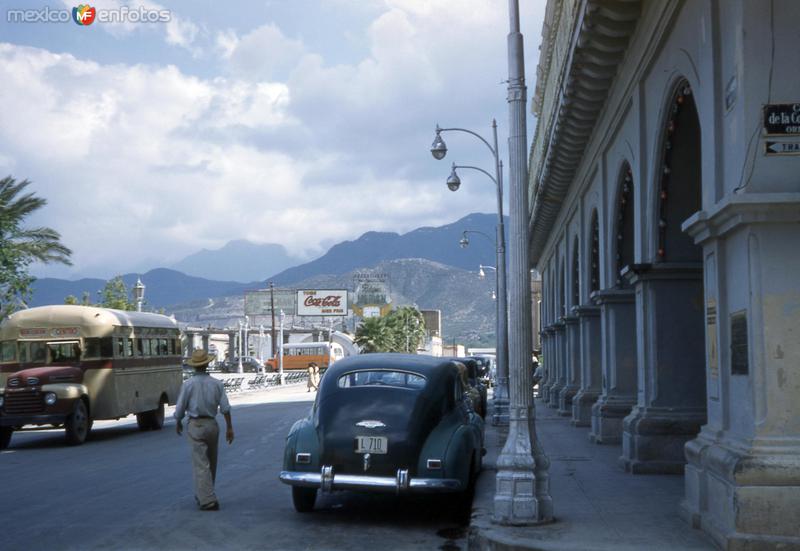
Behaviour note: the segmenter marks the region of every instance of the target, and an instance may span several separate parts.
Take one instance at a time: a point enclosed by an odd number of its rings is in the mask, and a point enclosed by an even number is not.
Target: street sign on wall
[[[770,104],[764,105],[763,112],[763,116],[764,134],[771,136],[788,136],[792,135],[796,136],[800,135],[800,103],[794,103],[790,104]]]
[[[296,293],[297,315],[302,316],[346,316],[348,311],[348,290],[298,290]]]
[[[261,290],[245,291],[245,298],[244,303],[245,315],[252,316],[267,316],[271,315],[271,293],[274,292],[274,303],[276,316],[282,310],[287,315],[294,315],[296,303],[295,296],[295,290],[291,289],[274,289],[273,291],[267,290]]]
[[[788,155],[800,155],[800,142],[767,141],[765,141],[765,155],[769,156]]]

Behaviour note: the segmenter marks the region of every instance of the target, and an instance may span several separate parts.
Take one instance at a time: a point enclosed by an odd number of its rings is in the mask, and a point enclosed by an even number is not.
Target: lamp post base
[[[498,377],[497,384],[493,398],[493,405],[492,426],[509,426],[509,394],[508,377]]]
[[[509,435],[497,461],[496,490],[494,501],[494,512],[492,521],[497,524],[518,526],[543,524],[553,522],[553,510],[552,499],[549,492],[549,460],[544,454],[537,440],[532,440],[533,407],[517,407],[511,410]]]

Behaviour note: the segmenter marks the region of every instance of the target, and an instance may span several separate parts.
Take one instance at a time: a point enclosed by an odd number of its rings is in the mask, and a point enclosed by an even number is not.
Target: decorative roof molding
[[[544,247],[576,172],[628,46],[641,14],[642,0],[583,0],[571,6],[563,6],[564,0],[549,0],[543,30],[543,48],[537,73],[537,81],[534,102],[534,111],[539,117],[530,156],[531,224],[531,262],[536,263]],[[571,22],[573,32],[566,52],[558,52],[558,28],[563,32]],[[567,12],[566,8],[572,7],[571,20],[559,21],[551,10],[561,7],[560,12]]]

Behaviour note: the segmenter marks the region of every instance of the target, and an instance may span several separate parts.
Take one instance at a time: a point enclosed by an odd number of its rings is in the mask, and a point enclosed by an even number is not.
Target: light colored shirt
[[[174,417],[179,421],[187,414],[190,418],[203,417],[215,417],[218,411],[224,414],[230,412],[230,405],[224,389],[224,382],[205,373],[196,373],[183,383],[177,401]]]

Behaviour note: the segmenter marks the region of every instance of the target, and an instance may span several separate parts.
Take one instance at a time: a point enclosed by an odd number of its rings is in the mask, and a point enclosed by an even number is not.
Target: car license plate
[[[375,436],[356,436],[355,443],[355,453],[359,453],[363,454],[367,453],[374,454],[387,454],[388,450],[388,441],[387,437]]]

